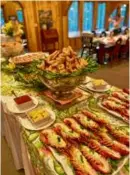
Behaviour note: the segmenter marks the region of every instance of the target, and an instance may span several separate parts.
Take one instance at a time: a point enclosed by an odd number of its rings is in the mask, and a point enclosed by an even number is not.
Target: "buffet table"
[[[39,140],[39,134],[41,133],[34,131],[30,131],[22,127],[18,119],[19,117],[18,115],[10,113],[6,108],[6,103],[9,98],[11,98],[11,93],[12,89],[15,89],[16,93],[20,95],[28,93],[31,95],[35,96],[39,101],[39,105],[44,105],[45,107],[49,106],[55,112],[56,116],[56,121],[61,121],[66,117],[70,116],[75,113],[79,111],[87,106],[88,100],[84,101],[77,105],[77,104],[70,108],[65,110],[60,111],[56,109],[44,100],[43,100],[42,96],[39,96],[39,92],[34,91],[33,89],[27,88],[22,88],[20,87],[18,82],[15,81],[11,75],[9,76],[4,73],[2,73],[2,101],[4,113],[4,135],[11,150],[13,157],[16,169],[20,169],[24,168],[25,172],[26,175],[36,175],[34,174],[44,175],[47,173],[46,175],[51,175],[51,173],[53,174],[50,169],[49,165],[44,165],[43,162],[43,156],[46,154],[41,151],[42,145],[41,147],[41,143]],[[116,122],[120,125],[124,125],[125,123],[124,122],[120,120],[114,119],[112,123],[116,120]],[[127,175],[128,173],[125,169],[124,167],[123,170],[118,174],[123,175]],[[118,89],[114,87],[113,87],[110,89],[113,91]],[[7,84],[9,85],[10,83],[10,89],[8,85],[8,92],[7,89]],[[11,86],[12,82],[14,84]],[[106,116],[108,115],[106,112]],[[94,94],[97,95],[97,93]],[[48,156],[47,154],[46,157]]]
[[[7,60],[2,61],[2,83],[1,88],[2,96],[1,101],[3,109],[3,125],[4,135],[11,150],[13,157],[15,166],[17,170],[24,169],[26,175],[105,175],[127,175],[129,172],[128,168],[129,148],[129,131],[128,127],[129,117],[129,89],[120,89],[113,87],[103,80],[94,80],[90,77],[86,77],[86,73],[96,71],[98,67],[96,61],[89,57],[87,58],[79,58],[76,52],[69,46],[67,48],[63,48],[62,51],[56,51],[49,56],[41,52],[26,54],[10,58],[9,61]]]

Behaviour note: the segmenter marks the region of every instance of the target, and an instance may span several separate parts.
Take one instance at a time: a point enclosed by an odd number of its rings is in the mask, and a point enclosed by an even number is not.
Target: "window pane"
[[[23,14],[22,10],[17,10],[17,17],[19,22],[23,23]]]
[[[83,31],[91,31],[92,30],[93,22],[93,2],[84,2],[83,18]]]
[[[0,27],[2,27],[3,26],[5,22],[3,13],[3,9],[1,7],[0,10],[0,20],[1,18],[0,23]]]
[[[117,9],[115,9],[110,16],[110,18],[112,18],[116,17],[117,13]],[[111,24],[110,22],[109,27],[109,29],[112,29],[114,27],[112,22]]]
[[[68,24],[69,32],[77,32],[78,30],[78,3],[76,0],[74,3],[73,1],[68,12]]]
[[[124,23],[126,15],[127,5],[125,4],[121,6],[121,15],[123,18],[123,20],[120,25],[122,28],[124,25]]]
[[[106,3],[99,3],[98,6],[98,14],[97,25],[97,29],[100,30],[104,30],[105,20],[106,7]]]

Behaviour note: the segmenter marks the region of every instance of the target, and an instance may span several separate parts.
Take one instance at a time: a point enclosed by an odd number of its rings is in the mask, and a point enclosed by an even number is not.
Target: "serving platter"
[[[34,60],[43,59],[49,55],[47,53],[39,52],[33,52],[35,53],[31,52],[33,53],[26,53],[22,55],[17,56],[9,58],[9,62],[11,63],[18,64],[25,64],[30,63]]]
[[[99,100],[97,104],[98,104],[98,106],[109,113],[118,118],[121,119],[127,123],[129,123],[129,120],[128,120],[124,117],[115,111],[113,111],[109,109],[108,109],[102,105],[102,103],[104,99],[104,97],[102,96],[97,97],[99,98]]]
[[[99,170],[101,175],[105,174],[112,175],[117,175],[121,170],[128,160],[129,151],[128,146],[129,139],[128,136],[124,143],[123,138],[127,137],[127,132],[123,131],[119,133],[117,127],[112,125],[107,121],[105,117],[96,115],[92,112],[85,110],[71,117],[65,118],[63,122],[56,123],[53,127],[43,131],[40,134],[40,140],[45,144],[47,148],[49,148],[51,152],[58,162],[59,161],[63,168],[66,167],[66,163],[62,161],[64,155],[67,150],[67,157],[70,163],[74,170],[80,169],[82,175],[88,169],[84,168],[86,164],[82,164],[86,162],[81,160],[81,155],[85,157],[90,164],[88,157],[93,157],[93,162],[97,161],[98,163],[94,165],[91,164],[92,168],[89,169],[89,172],[92,174],[91,170],[95,169],[98,175]],[[88,138],[87,134],[90,132],[86,128],[87,126],[91,131],[95,133],[93,138]],[[113,130],[103,130],[107,127],[109,127]],[[98,169],[98,165],[102,163],[102,168]],[[54,151],[54,149],[58,152],[58,158]],[[101,124],[97,126],[91,122],[96,122],[96,124]],[[78,140],[76,146],[73,141],[75,141]],[[84,139],[79,140],[84,134]],[[111,146],[108,146],[107,143],[111,144]],[[85,141],[85,137],[87,137],[87,141]],[[123,139],[119,141],[119,137]],[[67,171],[66,174],[71,175]],[[104,122],[105,126],[102,128]],[[95,128],[95,131],[91,130]],[[124,135],[120,135],[123,132]],[[76,165],[75,162],[79,162]],[[54,148],[53,150],[49,147]],[[104,169],[105,165],[107,168]],[[96,127],[98,128],[96,132]],[[96,138],[98,140],[95,140],[95,136]],[[58,143],[60,139],[60,144]],[[51,139],[54,138],[54,141]],[[69,145],[69,150],[68,148]],[[80,159],[79,157],[80,154]]]
[[[87,76],[86,75],[85,82],[84,80],[83,84],[86,84],[92,80],[92,78],[91,78]]]
[[[108,91],[111,87],[111,85],[107,84],[107,86],[105,88],[101,89],[94,89],[92,83],[93,82],[89,82],[85,85],[82,85],[81,88],[84,87],[82,88],[86,88],[94,92],[104,92]]]
[[[55,118],[55,113],[51,110],[47,108],[46,109],[50,115],[50,119],[42,122],[42,121],[38,124],[33,124],[27,117],[23,117],[25,118],[19,116],[18,119],[20,123],[24,128],[35,131],[41,130],[46,128],[52,125],[55,121],[56,117]]]

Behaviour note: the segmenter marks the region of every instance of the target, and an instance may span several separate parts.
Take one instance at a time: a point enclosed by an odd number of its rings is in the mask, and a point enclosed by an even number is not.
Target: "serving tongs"
[[[13,89],[11,92],[16,98],[18,97],[14,91]]]
[[[80,89],[89,93],[93,96],[94,94],[94,92],[93,92],[89,90],[87,90],[89,89],[84,86],[85,85],[91,82],[91,80],[87,82],[86,82],[79,86]]]

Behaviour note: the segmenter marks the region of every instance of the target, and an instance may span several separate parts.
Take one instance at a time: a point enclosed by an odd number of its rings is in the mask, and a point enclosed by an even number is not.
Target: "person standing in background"
[[[109,23],[113,23],[114,29],[113,28],[114,35],[116,35],[122,32],[121,31],[120,25],[123,20],[123,18],[118,11],[117,17],[116,15],[114,18],[110,18],[108,19]]]

